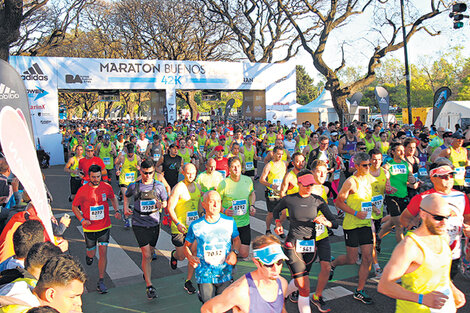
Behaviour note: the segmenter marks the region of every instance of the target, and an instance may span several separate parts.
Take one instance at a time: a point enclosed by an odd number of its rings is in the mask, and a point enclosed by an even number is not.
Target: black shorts
[[[345,242],[346,246],[349,247],[356,247],[364,245],[373,244],[373,240],[372,231],[371,227],[365,226],[363,227],[357,228],[349,230],[344,230]]]
[[[110,228],[96,232],[84,232],[85,241],[87,250],[88,249],[93,249],[96,247],[97,241],[99,245],[107,245],[109,242],[110,232]]]
[[[126,188],[129,186],[125,184],[119,184],[119,187],[122,188]]]
[[[265,196],[267,209],[270,214],[271,212],[272,214],[273,210],[280,201],[280,198],[273,198],[269,196],[270,191],[267,188],[265,191]]]
[[[382,223],[382,218],[378,219],[373,219],[372,221],[374,225],[373,232],[374,230],[375,234],[378,234],[380,231]]]
[[[253,169],[254,170],[245,171],[245,174],[243,174],[250,177],[254,177],[255,175],[255,170]]]
[[[75,195],[80,187],[82,186],[80,178],[70,177],[70,190],[72,195]]]
[[[457,275],[459,271],[459,267],[461,258],[453,260],[452,261],[451,265],[450,278],[453,280],[456,275]]]
[[[241,244],[246,245],[250,245],[251,241],[251,232],[250,225],[245,225],[247,226],[240,227],[238,228],[240,240],[241,240]]]
[[[178,234],[171,234],[171,238],[172,244],[176,247],[183,247],[185,239],[186,234],[176,233]]]
[[[385,196],[385,200],[384,202],[391,217],[392,216],[393,217],[400,216],[403,211],[405,210],[408,203],[408,198],[401,198],[393,196]]]
[[[134,226],[133,224],[132,228],[137,241],[140,248],[150,244],[151,247],[155,247],[158,240],[160,230],[160,226],[159,225],[152,227]]]
[[[316,248],[316,258],[318,258],[320,262],[321,261],[330,262],[331,260],[331,248],[330,244],[329,237],[327,237],[315,242]]]
[[[289,258],[286,263],[291,273],[292,278],[297,278],[305,276],[308,276],[312,266],[315,259],[316,253],[302,253],[296,252],[295,247],[295,241],[293,242],[286,242],[283,248],[285,255]]]

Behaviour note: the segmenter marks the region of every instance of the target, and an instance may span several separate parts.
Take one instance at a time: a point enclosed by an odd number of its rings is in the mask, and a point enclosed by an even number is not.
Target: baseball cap
[[[173,143],[169,145],[169,148],[173,148],[177,147],[176,143]]]
[[[226,139],[225,135],[220,135],[219,138],[220,140],[225,139]]]
[[[220,146],[216,146],[214,150],[217,151],[223,151],[224,150],[223,146],[219,145]]]
[[[443,138],[449,137],[452,137],[453,135],[454,134],[450,131],[446,131],[445,133],[444,131]]]
[[[333,132],[332,131],[331,136],[338,136],[338,132]]]
[[[105,134],[103,137],[104,140],[110,140],[111,138],[112,137],[108,134]]]
[[[302,184],[303,186],[307,186],[315,183],[315,180],[312,174],[308,174],[298,177],[298,183]]]
[[[444,157],[438,157],[430,166],[429,171],[430,169],[429,176],[432,177],[435,175],[442,175],[450,173],[455,173],[453,164],[452,163],[448,158]]]
[[[94,149],[93,145],[87,145],[86,148],[86,150],[94,150]]]
[[[251,139],[254,138],[250,135],[247,135],[245,138],[245,140]]]
[[[288,260],[288,258],[284,253],[280,244],[273,244],[262,248],[253,250],[253,257],[258,260],[262,262],[263,264],[270,265],[280,260]]]
[[[452,138],[457,139],[462,139],[464,138],[462,134],[458,132],[454,132],[456,133],[453,133]]]

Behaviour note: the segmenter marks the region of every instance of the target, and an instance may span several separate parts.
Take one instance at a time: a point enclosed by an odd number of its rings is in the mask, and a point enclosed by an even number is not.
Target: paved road
[[[156,300],[148,301],[145,295],[145,284],[142,278],[140,251],[132,231],[124,228],[122,221],[118,221],[112,215],[111,220],[113,224],[108,254],[108,264],[105,282],[109,289],[109,294],[102,295],[96,292],[96,283],[98,276],[97,261],[91,266],[85,266],[85,247],[80,225],[77,219],[73,217],[71,225],[64,235],[69,242],[70,253],[78,257],[84,265],[89,278],[86,284],[86,293],[83,297],[83,312],[145,312],[174,313],[199,312],[200,304],[196,295],[188,295],[183,289],[187,261],[180,262],[178,269],[174,271],[170,269],[168,261],[170,252],[173,248],[170,240],[170,232],[168,227],[164,227],[157,245],[158,259],[152,262],[152,280],[159,296]],[[352,294],[357,283],[357,265],[337,267],[335,274],[335,280],[328,283],[325,293],[333,312],[394,312],[394,301],[376,292],[377,283],[371,280],[367,281],[366,290],[376,303],[372,305],[365,305],[353,299]],[[67,199],[69,194],[69,176],[64,173],[62,166],[54,166],[44,170],[46,177],[46,183],[54,198],[52,205],[54,214],[58,217],[68,212],[72,217],[71,204]],[[251,218],[252,237],[263,234],[265,230],[264,220],[266,215],[263,187],[259,182],[255,182],[255,187],[257,198],[256,206],[258,210],[255,216]],[[383,239],[382,252],[379,256],[381,266],[385,265],[395,244],[393,235]],[[345,252],[341,228],[331,239],[332,245],[332,255],[336,256]],[[470,302],[470,282],[459,275],[454,283],[465,292]],[[254,264],[250,261],[242,261],[238,263],[236,277],[254,269]],[[315,289],[317,276],[320,267],[316,262],[311,271],[311,290]],[[298,312],[296,304],[288,302],[286,306],[289,313],[294,313]],[[285,265],[281,274],[289,280],[291,275]],[[467,305],[458,312],[470,312],[470,305]],[[316,312],[316,308],[312,306],[312,312]],[[115,181],[112,181],[116,191]]]

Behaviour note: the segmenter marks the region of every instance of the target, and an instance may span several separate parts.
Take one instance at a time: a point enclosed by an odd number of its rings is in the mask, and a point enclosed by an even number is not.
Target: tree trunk
[[[195,101],[195,97],[196,91],[178,91],[177,96],[184,100],[188,105],[189,106],[190,114],[190,118],[193,122],[197,120],[197,112],[198,114],[197,106],[197,102]]]

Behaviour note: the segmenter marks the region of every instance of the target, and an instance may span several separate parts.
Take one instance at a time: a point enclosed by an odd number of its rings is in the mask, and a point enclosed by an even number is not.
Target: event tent
[[[455,131],[455,124],[459,124],[464,127],[470,124],[470,101],[448,101],[443,108],[436,120],[435,125],[438,127],[443,127],[450,130]],[[433,110],[430,110],[427,115],[425,126],[431,126],[432,124]]]

